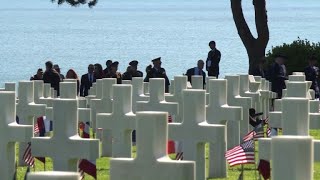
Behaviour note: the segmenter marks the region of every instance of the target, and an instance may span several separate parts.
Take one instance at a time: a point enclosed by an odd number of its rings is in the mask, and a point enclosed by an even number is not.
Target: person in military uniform
[[[219,50],[217,48],[216,50],[216,45],[215,41],[210,41],[209,44],[210,49],[212,49],[208,52],[208,56],[206,62],[206,69],[208,72],[208,76],[216,76],[214,77],[218,78],[219,72],[219,63],[221,58],[221,54]]]
[[[129,64],[131,67],[132,78],[133,77],[143,77],[143,73],[142,72],[138,70],[138,61],[136,60],[131,61]]]
[[[122,77],[120,72],[118,72],[118,66],[119,62],[117,61],[116,61],[112,63],[110,67],[111,67],[110,70],[110,72],[105,76],[108,78],[116,78],[117,80],[117,84],[122,84]]]
[[[152,60],[153,66],[152,68],[152,65],[147,66],[146,70],[146,74],[147,74],[144,80],[145,82],[149,82],[149,79],[152,78],[164,78],[165,80],[165,92],[168,93],[169,91],[169,87],[170,83],[168,77],[167,77],[165,69],[161,67],[161,57],[157,58]]]
[[[310,89],[313,89],[315,92],[315,98],[318,99],[319,97],[319,86],[318,82],[319,72],[319,67],[316,66],[317,62],[317,60],[316,56],[311,56],[308,61],[309,65],[305,68],[304,73],[305,71],[306,80],[312,82]]]
[[[124,80],[132,80],[133,77],[143,77],[143,73],[141,71],[137,70],[138,61],[134,60],[130,62],[125,73],[123,73],[122,78]]]
[[[275,56],[275,62],[269,67],[268,72],[267,81],[268,79],[271,83],[272,87],[272,91],[277,93],[277,98],[282,98],[282,90],[286,88],[285,81],[286,80],[287,80],[286,68],[284,64],[284,63],[287,58],[286,56],[278,54],[278,55]]]

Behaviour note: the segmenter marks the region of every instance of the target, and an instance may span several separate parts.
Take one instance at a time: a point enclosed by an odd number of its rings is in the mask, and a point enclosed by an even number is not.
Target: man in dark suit
[[[46,68],[46,70],[43,75],[43,79],[44,83],[50,83],[52,88],[57,92],[57,96],[61,95],[60,94],[59,88],[60,86],[60,81],[61,81],[59,73],[55,70],[53,68],[53,63],[51,61],[47,61],[45,64]]]
[[[318,82],[319,78],[319,67],[317,65],[317,60],[316,56],[312,55],[309,59],[308,63],[310,64],[305,68],[304,72],[305,71],[306,80],[312,82],[312,84],[310,88],[314,90],[315,92],[315,98],[318,99],[319,97],[320,92],[319,91],[319,86]]]
[[[278,99],[282,98],[282,90],[286,88],[285,81],[286,80],[287,80],[286,68],[284,64],[287,58],[286,56],[279,54],[278,53],[275,57],[274,63],[269,67],[268,72],[267,81],[268,79],[271,83],[272,91],[276,93],[277,93],[277,97]]]
[[[205,85],[206,78],[206,74],[203,70],[204,65],[204,61],[202,60],[198,60],[197,65],[197,67],[191,68],[187,70],[186,75],[188,76],[188,80],[192,85],[191,79],[193,78],[190,78],[194,75],[202,75],[203,77],[203,85]]]
[[[96,82],[96,80],[94,74],[94,65],[92,64],[91,63],[88,67],[88,73],[87,73],[83,75],[82,75],[81,79],[80,92],[80,96],[84,96],[83,97],[88,95],[88,91],[94,82]]]
[[[219,50],[217,48],[216,50],[216,45],[215,41],[210,41],[209,44],[209,46],[211,50],[209,51],[206,63],[206,69],[208,72],[208,76],[216,76],[214,77],[218,78],[219,72],[219,63],[221,58],[221,54]]]
[[[157,58],[152,60],[153,64],[153,68],[152,65],[147,66],[146,70],[146,74],[147,74],[144,80],[145,82],[149,82],[149,79],[152,78],[164,78],[165,80],[165,92],[168,93],[169,91],[169,87],[170,83],[168,77],[167,77],[165,69],[161,67],[162,62],[161,61],[161,57]]]

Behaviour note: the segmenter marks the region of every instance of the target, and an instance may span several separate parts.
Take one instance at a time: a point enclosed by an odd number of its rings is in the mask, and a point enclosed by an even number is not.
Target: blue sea
[[[63,73],[73,67],[80,76],[86,72],[89,63],[100,63],[104,66],[107,59],[120,61],[119,71],[123,72],[131,60],[135,59],[139,60],[139,67],[143,71],[153,58],[162,57],[163,66],[167,71],[169,77],[183,73],[189,68],[194,67],[198,59],[206,59],[209,41],[215,40],[222,55],[220,66],[221,75],[239,73],[246,73],[248,68],[248,58],[244,47],[238,35],[234,24],[230,7],[230,0],[110,0],[99,0],[98,5],[90,9],[86,6],[74,8],[67,5],[58,6],[49,0],[0,0],[0,87],[4,87],[2,83],[29,79],[39,67],[44,68],[45,61],[52,60],[55,64],[59,64]],[[320,1],[314,0],[295,1],[291,0],[267,0],[267,5],[270,34],[270,39],[267,50],[273,46],[291,42],[299,37],[303,39],[306,38],[314,42],[320,42]],[[254,20],[254,10],[251,0],[243,0],[243,7],[245,16],[253,34],[256,35]]]

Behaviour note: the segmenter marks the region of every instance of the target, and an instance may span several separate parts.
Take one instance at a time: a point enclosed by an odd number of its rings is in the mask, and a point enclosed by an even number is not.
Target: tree
[[[57,2],[59,6],[60,5],[64,3],[67,3],[71,5],[72,6],[77,6],[85,4],[88,4],[89,7],[95,6],[98,0],[89,0],[91,1],[83,0],[50,0],[54,3]]]
[[[242,0],[231,0],[231,7],[235,24],[239,35],[246,49],[248,55],[249,61],[249,74],[252,74],[255,68],[257,68],[260,60],[265,56],[266,47],[268,43],[269,39],[269,33],[267,16],[266,5],[266,0],[253,0],[253,4],[255,11],[255,21],[258,37],[254,38],[246,21],[243,14],[242,5]]]
[[[284,43],[281,45],[276,46],[269,50],[266,56],[267,62],[269,66],[273,61],[275,55],[281,54],[285,55],[289,59],[285,62],[287,73],[288,74],[292,74],[292,72],[303,72],[305,67],[308,65],[308,61],[311,56],[315,56],[318,61],[318,65],[320,62],[320,42],[312,42],[307,39],[301,39],[299,38],[291,43]]]

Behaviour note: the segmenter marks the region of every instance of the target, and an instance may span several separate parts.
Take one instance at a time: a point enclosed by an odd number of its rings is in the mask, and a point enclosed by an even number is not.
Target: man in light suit
[[[92,64],[91,63],[88,67],[88,73],[87,73],[83,75],[82,75],[81,79],[80,92],[80,96],[84,96],[83,97],[88,95],[88,91],[94,82],[96,82],[96,80],[94,74],[94,65]]]
[[[197,65],[197,67],[191,68],[187,70],[186,75],[188,76],[188,80],[192,85],[191,79],[193,78],[190,78],[194,75],[202,75],[203,77],[203,84],[205,85],[206,78],[206,74],[203,70],[204,66],[204,61],[202,60],[198,60]]]

